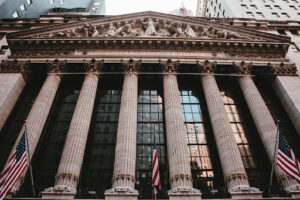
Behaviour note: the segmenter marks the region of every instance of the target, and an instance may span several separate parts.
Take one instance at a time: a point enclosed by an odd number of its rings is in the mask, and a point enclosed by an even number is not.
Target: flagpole
[[[27,122],[25,119],[25,135],[26,141],[25,139],[26,143],[27,155],[28,155],[27,157],[29,166],[31,181],[32,189],[33,197],[35,197],[35,188],[34,184],[33,175],[31,163],[30,154],[29,147],[27,131]]]
[[[274,166],[276,162],[278,145],[277,146],[278,141],[279,131],[279,122],[281,121],[277,120],[276,123],[277,130],[275,144],[273,159],[272,164],[270,179],[268,192],[268,196],[271,196],[271,191],[273,179],[273,176]]]

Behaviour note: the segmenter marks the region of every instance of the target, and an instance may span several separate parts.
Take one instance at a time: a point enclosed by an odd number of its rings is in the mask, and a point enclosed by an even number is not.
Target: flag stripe
[[[279,138],[278,148],[277,157],[277,166],[282,170],[289,176],[296,180],[299,184],[300,182],[300,173],[299,162],[295,156],[294,153],[288,144],[284,137],[284,136],[279,133],[278,132]]]
[[[5,167],[4,168],[0,176],[0,200],[3,200],[10,191],[11,189],[27,167],[27,160],[26,141],[25,143],[26,137],[26,132],[24,132],[17,146]]]
[[[155,196],[157,193],[160,189],[160,181],[159,170],[158,159],[158,155],[156,147],[154,147],[153,151],[153,155],[152,172],[152,184],[154,188],[154,190]]]

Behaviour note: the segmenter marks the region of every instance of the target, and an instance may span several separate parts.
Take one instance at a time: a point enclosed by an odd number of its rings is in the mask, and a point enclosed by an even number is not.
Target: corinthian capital
[[[216,65],[217,65],[216,61],[212,62],[210,62],[207,60],[206,60],[203,62],[198,61],[196,62],[198,70],[202,73],[210,73],[208,74],[214,73],[215,69],[216,69]]]
[[[140,70],[141,66],[141,60],[133,61],[135,60],[131,59],[127,61],[121,60],[121,64],[124,69],[125,72],[128,73],[136,73]]]
[[[66,61],[63,61],[56,59],[55,60],[51,62],[49,61],[46,62],[48,67],[48,71],[51,73],[62,73],[65,67],[66,63]]]
[[[248,75],[246,74],[251,74],[251,72],[253,68],[253,64],[252,62],[248,63],[245,63],[243,60],[241,63],[237,63],[233,62],[234,71],[235,71],[239,74]]]
[[[180,61],[179,60],[174,62],[175,61],[173,61],[170,59],[166,60],[168,61],[164,61],[160,60],[159,63],[161,67],[163,72],[166,73],[175,73],[177,72],[180,65]]]
[[[296,76],[297,68],[295,64],[294,63],[292,64],[288,64],[282,63],[278,64],[270,63],[268,65],[269,70],[275,75],[280,76]]]
[[[103,66],[104,62],[103,58],[102,60],[95,61],[97,60],[93,59],[89,61],[84,60],[83,63],[84,67],[87,73],[88,72],[92,72],[99,73],[101,70]]]
[[[5,60],[4,62],[3,60],[0,66],[0,72],[3,73],[22,73],[24,79],[27,78],[29,70],[28,70],[30,65],[30,61],[17,61],[19,60],[7,61]]]

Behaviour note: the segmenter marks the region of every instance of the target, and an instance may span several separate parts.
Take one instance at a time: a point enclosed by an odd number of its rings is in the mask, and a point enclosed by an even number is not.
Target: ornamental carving
[[[122,193],[127,194],[136,195],[136,196],[138,195],[138,191],[130,187],[116,187],[109,189],[105,191],[105,194],[118,194]]]
[[[9,61],[3,60],[0,66],[0,73],[22,73],[22,74],[25,80],[27,78],[29,70],[30,63],[29,59],[28,61],[19,61],[17,60]]]
[[[246,75],[251,74],[251,72],[253,68],[253,64],[252,62],[248,63],[246,63],[243,61],[240,63],[235,63],[235,62],[233,63],[234,71],[241,75]]]
[[[211,39],[244,40],[261,40],[256,37],[244,36],[239,34],[239,33],[221,29],[213,26],[197,26],[174,21],[159,20],[154,18],[149,17],[143,19],[135,20],[128,22],[128,21],[98,25],[86,23],[78,27],[73,28],[69,30],[60,31],[60,32],[44,34],[37,37],[48,38],[65,38],[88,37],[154,37],[162,37],[185,38],[194,38]]]
[[[166,61],[159,60],[159,63],[163,72],[166,73],[175,73],[177,72],[180,65],[180,61],[179,60],[174,62],[175,61],[173,61],[170,59],[169,59]]]
[[[180,194],[184,193],[193,194],[201,194],[200,190],[198,190],[194,188],[188,187],[183,187],[185,186],[181,187],[174,188],[168,191],[168,195],[173,194]]]
[[[269,71],[275,75],[280,76],[297,76],[297,68],[295,64],[287,64],[283,63],[277,64],[270,64],[269,62],[268,67]]]
[[[216,61],[212,62],[210,62],[207,60],[203,62],[198,61],[196,62],[197,68],[201,73],[206,73],[211,74],[209,73],[214,73],[214,72],[216,69],[217,64]]]
[[[46,61],[46,65],[47,63],[49,73],[58,73],[56,74],[62,73],[65,67],[66,63],[66,61],[61,61],[57,59],[53,60],[55,61]]]
[[[121,64],[124,69],[125,72],[128,73],[136,73],[140,70],[141,66],[141,62],[142,64],[141,60],[135,61],[132,59],[131,59],[127,61],[121,60]]]
[[[104,62],[103,58],[102,60],[95,61],[97,60],[93,59],[89,61],[85,60],[83,62],[84,67],[87,73],[88,72],[92,72],[96,73],[94,72],[98,73],[100,72],[103,66]]]
[[[241,185],[236,187],[235,187],[229,190],[229,193],[243,193],[241,192],[250,193],[262,193],[258,188],[252,187],[245,185]]]

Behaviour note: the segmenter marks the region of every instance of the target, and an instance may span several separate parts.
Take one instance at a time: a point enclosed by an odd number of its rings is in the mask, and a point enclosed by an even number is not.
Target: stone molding
[[[193,177],[187,174],[176,174],[171,177],[170,178],[170,179],[172,183],[175,179],[177,181],[179,179],[183,179],[181,180],[186,179],[192,181],[193,181],[192,178]]]
[[[62,173],[55,174],[57,175],[55,177],[56,181],[60,179],[61,178],[66,178],[66,177],[73,180],[73,181],[77,183],[79,181],[79,177],[71,173],[64,172]]]
[[[20,61],[16,59],[12,61],[8,61],[6,60],[2,61],[1,65],[0,66],[0,73],[22,73],[23,76],[25,80],[28,78],[29,69],[30,65],[30,60],[26,61]]]
[[[245,62],[245,61],[241,61],[243,62],[237,63],[233,62],[233,65],[234,71],[241,75],[251,75],[252,70],[253,68],[253,64],[252,62],[248,63]]]
[[[166,61],[159,60],[159,65],[161,66],[161,70],[165,73],[171,73],[176,74],[180,65],[180,61],[179,60],[175,61],[173,61],[170,59],[169,59]]]
[[[179,187],[175,188],[168,190],[168,195],[172,195],[177,194],[181,195],[184,194],[194,194],[201,195],[201,194],[200,190],[194,188],[188,187]]]
[[[207,60],[206,60],[203,62],[201,62],[197,60],[196,63],[198,71],[202,73],[213,74],[216,69],[217,63],[216,61],[210,62]]]
[[[83,60],[83,64],[86,71],[86,72],[91,73],[98,73],[98,74],[100,73],[102,69],[104,64],[104,60],[98,60],[92,59],[88,61],[87,60]]]
[[[48,61],[47,59],[46,63],[48,68],[48,72],[50,73],[54,73],[59,74],[63,72],[66,65],[66,61],[62,61],[62,60],[55,59],[54,61]]]
[[[132,181],[134,184],[135,182],[135,176],[128,174],[124,174],[121,173],[114,175],[112,180],[115,181],[116,181],[120,179],[124,180],[125,179]]]
[[[77,192],[77,190],[71,187],[70,187],[63,185],[58,185],[56,186],[47,188],[42,192],[45,193],[58,193],[58,192],[63,193],[67,193],[74,194],[74,196]]]
[[[127,61],[121,60],[121,64],[125,72],[125,74],[131,74],[133,73],[137,75],[141,68],[142,61],[140,60],[134,61],[136,60],[130,59]]]
[[[133,188],[129,187],[116,187],[109,189],[105,191],[105,195],[108,194],[133,194],[138,195],[138,191]]]

